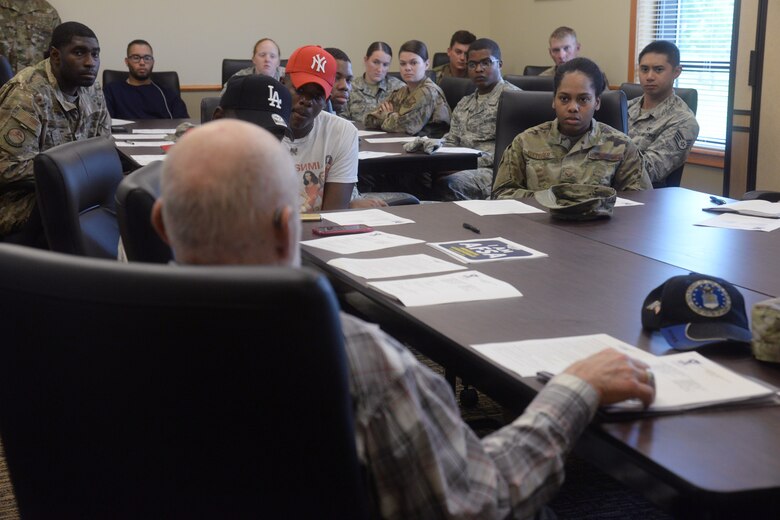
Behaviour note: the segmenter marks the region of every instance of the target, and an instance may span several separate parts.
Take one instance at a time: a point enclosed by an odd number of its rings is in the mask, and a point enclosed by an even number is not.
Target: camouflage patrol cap
[[[780,298],[775,298],[756,303],[752,308],[751,316],[752,316],[751,328],[753,336],[752,341],[752,351],[757,360],[780,363]]]
[[[588,220],[611,217],[616,198],[616,189],[605,186],[578,184],[557,184],[546,190],[537,191],[533,194],[539,203],[549,209],[552,217],[565,220]]]

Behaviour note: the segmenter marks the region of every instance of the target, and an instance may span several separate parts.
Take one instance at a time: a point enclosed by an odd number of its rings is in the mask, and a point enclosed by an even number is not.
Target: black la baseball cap
[[[291,95],[286,87],[272,77],[256,74],[234,77],[227,82],[225,93],[221,97],[219,106],[224,110],[232,110],[237,118],[257,125],[271,132],[281,139],[289,132],[288,123],[290,118],[292,105]]]
[[[696,273],[672,277],[649,293],[644,302],[641,313],[642,324],[645,329],[660,331],[670,345],[677,350],[691,350],[710,344],[729,341],[750,343],[752,337],[745,309],[744,298],[735,286],[720,278]]]

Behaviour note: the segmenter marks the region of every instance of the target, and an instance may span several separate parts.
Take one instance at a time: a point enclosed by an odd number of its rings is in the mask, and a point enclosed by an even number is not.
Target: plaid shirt
[[[578,378],[565,374],[555,377],[514,422],[480,441],[462,420],[451,389],[443,379],[419,363],[410,352],[375,326],[342,313],[342,324],[350,372],[350,387],[354,402],[358,457],[367,469],[377,512],[382,518],[483,518],[529,518],[551,498],[563,480],[564,460],[573,443],[590,421],[597,407],[598,398],[594,388]]]

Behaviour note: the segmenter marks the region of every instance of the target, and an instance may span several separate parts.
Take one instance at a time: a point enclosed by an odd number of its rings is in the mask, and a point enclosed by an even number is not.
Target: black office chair
[[[347,366],[337,300],[325,277],[302,269],[270,267],[198,267],[138,265],[75,257],[0,243],[0,323],[4,331],[0,353],[0,430],[20,513],[23,518],[364,518],[363,488],[357,456]]]
[[[437,67],[449,63],[450,61],[448,54],[445,52],[437,52],[433,54],[432,67]]]
[[[34,174],[37,188],[36,193],[37,202],[49,247],[54,251],[77,255],[116,259],[119,233],[115,210],[114,197],[118,185],[123,176],[122,167],[117,150],[112,140],[104,137],[95,137],[85,140],[66,143],[40,153],[34,158]]]
[[[439,86],[444,93],[450,108],[454,110],[459,101],[464,97],[472,93],[476,90],[476,86],[472,80],[467,78],[443,77]]]
[[[13,70],[7,57],[3,55],[0,55],[0,87],[4,84],[12,78],[13,78],[14,74]]]
[[[502,157],[505,150],[512,142],[517,135],[525,130],[556,118],[555,110],[552,108],[553,92],[515,91],[506,91],[501,94],[498,110],[496,125],[496,140],[493,172],[494,180]],[[627,126],[627,104],[625,94],[620,91],[605,91],[601,96],[601,108],[594,114],[595,119],[621,131],[625,133]]]
[[[780,192],[776,191],[764,190],[754,190],[746,192],[742,197],[741,200],[765,200],[771,202],[780,202]]]
[[[151,224],[151,216],[152,208],[160,193],[160,186],[163,162],[156,161],[139,169],[122,179],[116,191],[116,210],[122,242],[127,259],[131,261],[154,263],[168,263],[174,258],[171,249],[158,235]]]
[[[524,67],[523,75],[528,76],[537,76],[551,67],[547,66],[538,66],[528,65]]]
[[[430,69],[426,71],[426,75],[435,83],[436,83],[437,76],[436,72]],[[391,76],[395,77],[400,80],[403,81],[402,76],[401,78],[401,73],[396,71],[397,72],[388,72],[388,75]]]
[[[627,101],[625,93],[620,90],[605,90],[601,95],[600,109],[596,111],[594,115],[597,121],[604,123],[622,132],[627,134],[628,130]]]
[[[679,96],[689,107],[696,115],[698,100],[698,90],[691,88],[674,88],[675,94]],[[643,95],[643,90],[640,84],[632,83],[622,83],[619,89],[625,92],[628,100],[630,100]]]
[[[528,91],[547,91],[552,92],[554,89],[554,78],[551,76],[542,76],[526,75],[522,76],[514,75],[507,75],[503,78],[509,82],[522,89]]]
[[[674,88],[675,94],[679,96],[691,109],[695,115],[697,111],[698,99],[698,90],[690,88]],[[668,175],[664,181],[653,184],[654,188],[673,187],[679,187],[685,165],[683,164]],[[630,100],[643,95],[643,90],[640,84],[630,83],[622,83],[619,89],[626,93],[628,99]]]
[[[181,93],[178,73],[174,71],[156,71],[152,73],[152,81],[161,87],[165,87],[180,95]],[[129,76],[128,71],[112,70],[103,70],[102,83],[105,85],[117,81],[126,81]]]
[[[221,98],[217,96],[211,97],[205,97],[201,99],[200,108],[201,123],[205,123],[211,121],[213,118],[214,111],[219,104]]]
[[[237,72],[250,66],[254,66],[251,59],[229,59],[227,58],[222,60],[222,67],[221,76],[223,85]]]

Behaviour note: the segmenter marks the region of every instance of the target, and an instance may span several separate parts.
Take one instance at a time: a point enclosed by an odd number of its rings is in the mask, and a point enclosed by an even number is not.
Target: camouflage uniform
[[[57,85],[57,81],[51,70],[50,62],[47,58],[35,66],[24,69],[0,89],[0,193],[0,237],[9,234],[19,228],[29,217],[35,201],[33,178],[33,159],[38,153],[63,143],[94,137],[100,135],[109,136],[111,122],[99,83],[78,89],[78,104],[68,101]],[[10,188],[15,182],[19,188]]]
[[[234,77],[248,76],[251,75],[256,74],[254,65],[241,69],[232,75],[228,80],[228,81]],[[277,69],[273,77],[276,81],[281,81],[281,79],[285,73],[285,68],[280,66]],[[227,83],[225,83],[221,92],[220,93],[220,98],[225,92]]]
[[[44,52],[48,49],[53,29],[61,23],[57,12],[46,0],[0,0],[0,53],[8,58],[12,69],[17,72],[26,67],[34,65],[44,58]]]
[[[482,154],[478,160],[478,169],[461,171],[435,179],[433,196],[437,200],[448,200],[485,199],[490,196],[492,185],[493,160],[495,148],[497,111],[501,93],[505,91],[517,91],[521,89],[506,81],[500,80],[489,94],[481,95],[476,92],[462,98],[453,112],[450,130],[441,141],[444,146],[467,147],[481,150]]]
[[[517,136],[506,150],[499,165],[493,189],[493,198],[520,198],[532,196],[535,191],[546,189],[557,184],[568,183],[610,186],[619,191],[652,189],[651,182],[642,168],[638,150],[628,136],[594,119],[590,131],[576,141],[560,133],[556,120],[547,122],[527,130]]]
[[[454,77],[465,78],[469,76],[465,75],[461,76],[454,75],[450,67],[450,63],[449,62],[433,68],[432,69],[436,74],[436,83],[440,86],[442,78],[447,77]]]
[[[557,66],[553,66],[549,68],[540,73],[539,76],[554,76],[557,68]]]
[[[352,83],[352,90],[345,110],[339,115],[347,119],[363,123],[366,115],[377,108],[382,102],[386,101],[393,92],[405,86],[405,83],[396,77],[387,75],[382,81],[375,85],[369,85],[363,76],[354,79]]]
[[[391,132],[401,132],[413,135],[425,135],[433,137],[440,137],[448,130],[451,114],[450,109],[443,92],[436,84],[427,78],[411,92],[407,85],[393,92],[386,101],[392,103],[394,111],[388,114],[381,113],[376,110],[366,115],[364,124],[368,128],[378,128]]]
[[[675,169],[684,164],[698,135],[699,126],[692,111],[681,98],[673,94],[655,107],[646,111],[641,110],[643,96],[631,100],[628,104],[628,134],[639,149],[643,166],[652,182],[661,183]]]

